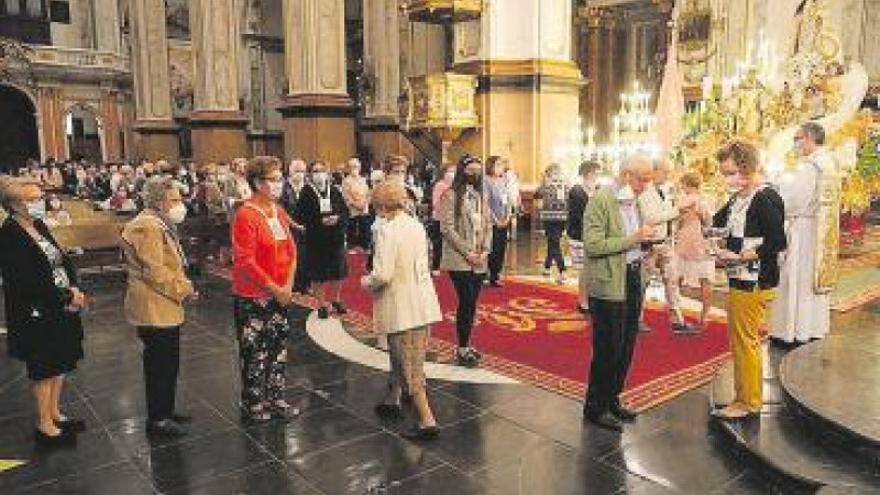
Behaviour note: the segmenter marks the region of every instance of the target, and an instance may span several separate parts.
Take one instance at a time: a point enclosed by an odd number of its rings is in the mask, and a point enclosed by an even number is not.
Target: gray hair
[[[814,121],[810,121],[805,123],[801,125],[801,130],[805,133],[803,134],[809,135],[811,140],[817,145],[824,145],[826,140],[826,131],[822,125]]]
[[[640,154],[635,154],[627,157],[624,160],[621,164],[619,170],[620,174],[629,173],[636,173],[646,171],[653,171],[654,167],[652,159],[646,155]]]
[[[172,177],[165,175],[151,177],[144,185],[142,194],[145,209],[160,210],[161,205],[166,199],[169,191],[179,188],[177,181]]]

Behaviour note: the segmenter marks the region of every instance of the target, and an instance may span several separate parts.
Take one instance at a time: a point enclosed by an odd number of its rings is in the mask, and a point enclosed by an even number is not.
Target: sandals
[[[301,414],[300,410],[283,400],[277,400],[269,406],[270,414],[271,418],[276,419],[291,419],[295,418]]]

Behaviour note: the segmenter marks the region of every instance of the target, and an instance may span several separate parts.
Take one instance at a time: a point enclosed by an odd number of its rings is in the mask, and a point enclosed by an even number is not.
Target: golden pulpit
[[[459,22],[478,19],[481,15],[483,10],[483,0],[410,0],[404,2],[402,7],[411,21],[416,22],[439,24]]]
[[[409,78],[408,99],[405,123],[407,128],[434,132],[442,141],[442,162],[448,161],[448,150],[464,129],[477,127],[479,123],[475,105],[476,79],[474,75],[457,74],[449,72],[429,74]]]

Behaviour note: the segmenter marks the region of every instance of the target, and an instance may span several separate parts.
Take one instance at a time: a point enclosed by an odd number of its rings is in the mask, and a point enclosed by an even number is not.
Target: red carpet
[[[484,354],[484,366],[522,381],[553,390],[570,397],[582,399],[591,355],[591,334],[589,322],[575,309],[576,295],[568,288],[510,280],[500,289],[483,289],[472,344]],[[699,335],[680,336],[671,333],[667,311],[648,308],[645,319],[653,331],[640,334],[624,400],[632,407],[641,410],[654,406],[708,381],[726,356],[728,347],[725,322],[713,322],[709,331]],[[454,291],[447,275],[443,274],[436,279],[437,290],[446,319],[432,329],[433,347],[440,351],[441,359],[451,357],[456,341],[454,323],[456,301]],[[343,299],[352,312],[345,321],[364,331],[370,331],[371,297],[358,287],[363,268],[363,256],[354,256],[351,260],[352,274],[343,289]],[[312,301],[299,301],[308,304]]]

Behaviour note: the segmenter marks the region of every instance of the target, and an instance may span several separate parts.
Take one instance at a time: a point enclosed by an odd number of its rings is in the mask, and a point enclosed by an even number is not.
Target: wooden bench
[[[71,252],[74,263],[78,271],[97,270],[102,273],[106,268],[119,269],[122,263],[121,232],[123,225],[119,223],[103,222],[76,223],[72,225],[55,227],[52,231],[60,245]]]

